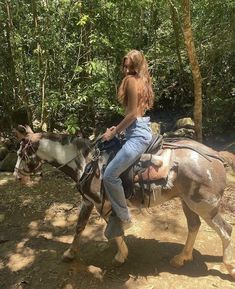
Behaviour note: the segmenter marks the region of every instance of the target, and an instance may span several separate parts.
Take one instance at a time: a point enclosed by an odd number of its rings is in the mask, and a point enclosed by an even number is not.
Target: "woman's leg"
[[[122,173],[139,158],[142,153],[144,153],[148,145],[148,142],[140,137],[134,137],[136,138],[131,138],[125,143],[121,149],[114,158],[108,165],[104,172],[103,179],[105,189],[112,204],[113,209],[116,214],[122,221],[126,221],[130,220],[130,215],[128,210],[125,196],[124,191],[120,177],[121,173]]]

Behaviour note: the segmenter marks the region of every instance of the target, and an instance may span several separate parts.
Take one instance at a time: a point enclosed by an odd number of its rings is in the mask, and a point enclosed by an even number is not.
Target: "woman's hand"
[[[102,136],[102,140],[104,141],[108,141],[112,139],[116,134],[117,133],[116,131],[116,127],[114,126],[110,127],[112,128],[107,128],[106,131]]]

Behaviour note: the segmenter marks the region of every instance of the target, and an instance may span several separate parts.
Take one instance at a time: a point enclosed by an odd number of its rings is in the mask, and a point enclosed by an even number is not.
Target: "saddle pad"
[[[142,180],[145,181],[153,181],[161,179],[166,179],[168,175],[170,169],[171,157],[172,150],[170,149],[165,149],[160,156],[161,158],[161,162],[155,162],[154,155],[153,157],[153,161],[149,160],[149,164],[145,170],[140,174],[137,174],[134,179],[134,182],[137,182]]]

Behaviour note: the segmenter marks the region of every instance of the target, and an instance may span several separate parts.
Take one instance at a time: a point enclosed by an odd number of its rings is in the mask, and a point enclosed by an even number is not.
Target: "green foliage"
[[[147,57],[153,80],[156,102],[155,109],[172,112],[183,111],[190,116],[194,102],[191,73],[181,31],[181,19],[182,9],[178,1],[172,1],[178,11],[178,23],[179,33],[177,37],[182,66],[180,67],[176,51],[176,40],[172,24],[169,1],[129,0],[125,1],[107,0],[73,1],[69,0],[33,1],[11,1],[1,2],[0,17],[0,112],[2,116],[0,128],[8,128],[12,122],[11,112],[22,106],[28,107],[33,121],[41,121],[42,114],[49,129],[66,129],[70,132],[74,133],[80,130],[87,134],[93,132],[95,128],[102,129],[113,123],[123,113],[116,100],[117,91],[121,78],[120,66],[123,55],[131,48],[141,49]],[[213,132],[234,126],[235,52],[235,30],[234,26],[235,2],[230,0],[220,1],[206,1],[198,0],[191,2],[192,21],[196,47],[203,78],[203,87],[204,129]],[[11,18],[9,21],[6,3],[9,3]]]

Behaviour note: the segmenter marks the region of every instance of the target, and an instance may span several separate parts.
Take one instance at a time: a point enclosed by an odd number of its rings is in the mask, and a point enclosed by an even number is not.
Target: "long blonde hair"
[[[148,69],[148,65],[143,53],[137,50],[132,50],[124,56],[123,61],[123,66],[126,59],[129,59],[132,71],[134,71],[134,76],[137,80],[141,80],[137,82],[139,82],[138,89],[138,102],[143,101],[144,101],[146,107],[144,108],[148,109],[152,108],[154,100],[154,96],[152,87],[152,83],[150,75]],[[118,99],[121,104],[125,106],[127,105],[126,87],[127,79],[132,75],[126,75],[128,76],[124,77],[119,88],[118,93]]]

